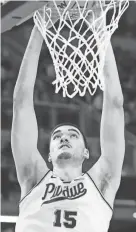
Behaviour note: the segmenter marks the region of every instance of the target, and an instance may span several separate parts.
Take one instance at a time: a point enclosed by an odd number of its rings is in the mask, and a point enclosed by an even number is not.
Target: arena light
[[[16,223],[16,222],[18,218],[17,216],[0,216],[0,222],[9,223]]]
[[[133,213],[133,218],[135,218],[136,220],[136,212]]]

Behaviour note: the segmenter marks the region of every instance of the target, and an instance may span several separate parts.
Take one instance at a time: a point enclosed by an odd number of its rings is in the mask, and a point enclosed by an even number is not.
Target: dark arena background
[[[118,28],[112,37],[112,41],[120,79],[124,97],[125,125],[125,135],[126,145],[125,158],[123,167],[121,184],[116,197],[113,217],[110,225],[109,232],[136,232],[136,3],[130,0],[130,5],[122,17]],[[100,128],[100,123],[102,107],[102,93],[99,89],[93,97],[88,94],[81,98],[77,96],[72,99],[62,97],[62,94],[55,94],[54,86],[50,83],[55,79],[55,73],[50,54],[44,42],[40,58],[39,65],[35,87],[34,100],[35,109],[38,122],[39,131],[38,148],[46,162],[48,158],[48,150],[49,134],[51,130],[56,124],[69,121],[81,127],[87,137],[88,142],[94,162],[100,157],[100,144],[99,140]],[[1,119],[1,135],[2,135],[1,150],[1,232],[14,232],[16,217],[19,211],[18,205],[20,198],[20,188],[17,181],[15,166],[11,149],[11,132],[13,97],[13,92],[17,78],[20,66],[31,31],[34,24],[32,19],[30,19],[17,27],[5,32],[1,36],[1,94],[2,98]],[[93,164],[89,161],[83,165],[85,171]]]

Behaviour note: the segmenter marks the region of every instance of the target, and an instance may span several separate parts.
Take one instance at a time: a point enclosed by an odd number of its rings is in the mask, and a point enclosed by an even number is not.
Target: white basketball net
[[[67,96],[73,98],[77,94],[84,96],[87,89],[92,96],[94,94],[98,85],[103,91],[104,89],[103,69],[107,47],[110,41],[111,36],[117,28],[119,20],[122,15],[129,5],[129,0],[123,0],[117,1],[113,0],[107,1],[91,1],[87,0],[83,1],[78,0],[62,1],[57,1],[53,0],[44,7],[44,12],[42,15],[40,11],[36,11],[34,15],[34,21],[43,36],[51,54],[56,73],[56,80],[51,83],[55,86],[56,93],[63,89],[63,97]],[[110,18],[110,22],[106,26],[105,21],[107,13],[111,8],[112,15]],[[59,21],[57,27],[54,23],[52,19],[54,15],[58,15]],[[99,14],[92,6],[99,3]],[[63,34],[67,30],[67,37]],[[91,2],[92,8],[88,7]],[[52,27],[48,27],[49,23]],[[88,22],[88,15],[90,19]]]

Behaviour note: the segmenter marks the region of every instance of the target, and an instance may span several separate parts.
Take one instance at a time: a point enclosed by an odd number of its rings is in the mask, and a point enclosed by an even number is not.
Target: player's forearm
[[[109,44],[107,51],[105,60],[104,73],[105,87],[104,96],[104,100],[107,100],[111,104],[117,106],[123,106],[123,96],[121,87],[119,77],[118,72],[114,55],[113,50],[111,44]]]
[[[38,64],[40,53],[43,41],[43,39],[40,33],[36,27],[37,26],[35,26],[32,31],[27,47],[23,58],[19,73],[15,88],[14,93],[14,100],[18,102],[27,99],[27,101],[32,101],[33,99],[33,93],[35,81],[36,79]]]

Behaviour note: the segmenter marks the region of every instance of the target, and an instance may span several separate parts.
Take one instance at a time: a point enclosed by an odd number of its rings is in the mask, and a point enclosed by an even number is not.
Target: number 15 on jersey
[[[75,211],[70,211],[56,210],[54,213],[55,219],[53,225],[56,227],[61,227],[63,226],[67,228],[74,228],[76,225],[76,220],[77,212]]]

